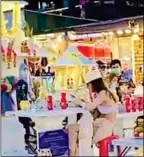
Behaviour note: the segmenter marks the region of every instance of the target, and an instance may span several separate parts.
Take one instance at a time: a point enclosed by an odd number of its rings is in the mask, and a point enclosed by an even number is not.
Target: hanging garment
[[[24,137],[26,146],[26,150],[27,148],[28,152],[33,153],[37,152],[36,151],[37,146],[36,143],[37,143],[36,140],[36,132],[34,128],[35,124],[32,120],[31,118],[23,117],[19,117],[19,121],[23,126],[25,129],[25,133]],[[28,86],[27,82],[26,82],[23,80],[19,80],[17,84],[17,90],[16,88],[17,98],[17,102],[19,111],[21,109],[20,106],[20,102],[23,100],[28,100]]]
[[[25,83],[25,81],[21,79],[21,80],[18,81],[16,91],[16,95],[18,107],[19,110],[20,108],[20,106],[19,105],[22,100],[28,100],[28,85],[26,81]]]
[[[22,63],[19,68],[19,79],[24,80],[28,85],[28,92],[31,93],[32,91],[33,85],[32,78],[30,72],[27,67],[25,63]]]

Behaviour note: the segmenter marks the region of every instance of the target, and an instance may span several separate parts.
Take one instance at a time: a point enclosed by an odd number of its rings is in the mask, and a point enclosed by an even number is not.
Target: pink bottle
[[[131,107],[132,109],[131,104],[131,97],[128,95],[126,95],[125,100],[125,106],[126,112],[131,112]]]
[[[144,106],[143,101],[143,97],[138,97],[137,100],[138,98],[137,102],[138,100],[138,109],[139,111],[143,111],[143,104]]]
[[[48,110],[53,110],[54,109],[53,98],[51,95],[49,96],[48,96],[47,100],[48,106]]]
[[[61,98],[60,105],[62,109],[67,109],[68,105],[66,97],[66,93],[64,92],[61,93]]]

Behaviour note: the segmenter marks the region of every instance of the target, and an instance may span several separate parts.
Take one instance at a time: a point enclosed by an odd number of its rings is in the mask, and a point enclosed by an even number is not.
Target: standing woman
[[[116,121],[116,116],[118,108],[118,100],[117,96],[110,91],[106,86],[99,71],[98,70],[96,71],[91,71],[85,74],[85,81],[89,90],[90,94],[95,92],[95,96],[91,101],[87,100],[80,100],[78,97],[75,103],[81,105],[92,114],[93,118],[93,135],[92,144],[96,144],[107,137],[112,135],[114,125]],[[71,155],[76,156],[77,143],[74,143],[77,141],[76,138],[80,138],[75,136],[79,131],[80,124],[76,124],[68,126],[69,134],[70,156]]]

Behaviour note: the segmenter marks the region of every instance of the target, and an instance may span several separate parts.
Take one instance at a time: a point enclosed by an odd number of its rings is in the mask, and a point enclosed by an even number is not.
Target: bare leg
[[[77,154],[77,147],[78,149],[77,142],[78,138],[79,126],[78,124],[73,124],[68,126],[69,140],[70,155],[71,156],[76,156]]]
[[[108,120],[103,118],[101,118],[97,119],[94,123],[94,126],[95,130],[94,131],[93,144],[96,144],[100,141],[106,138],[107,137],[112,135],[113,125],[113,123],[112,122]]]

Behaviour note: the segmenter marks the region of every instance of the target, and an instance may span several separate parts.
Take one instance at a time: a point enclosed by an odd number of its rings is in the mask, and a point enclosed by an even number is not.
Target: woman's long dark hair
[[[45,67],[48,65],[48,61],[47,57],[43,57],[41,60],[41,64],[44,68]]]
[[[103,90],[104,90],[108,93],[106,94],[109,94],[110,98],[112,98],[116,103],[116,100],[114,96],[111,92],[106,86],[102,78],[101,78],[94,80],[90,82],[92,85],[93,90],[97,93],[99,93]]]

